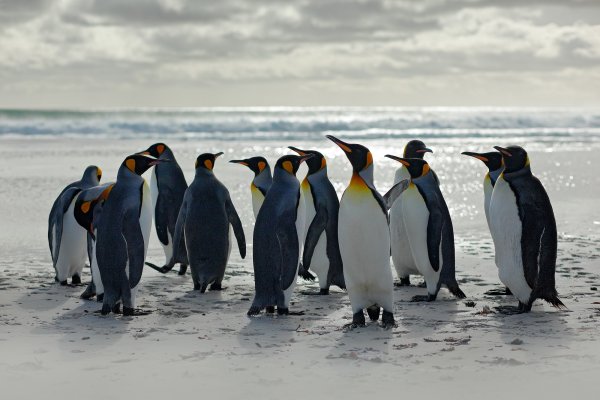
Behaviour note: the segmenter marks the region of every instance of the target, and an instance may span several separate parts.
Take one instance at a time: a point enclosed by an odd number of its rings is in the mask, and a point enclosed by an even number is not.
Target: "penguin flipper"
[[[442,213],[437,208],[433,208],[429,210],[430,212],[427,228],[427,247],[430,264],[434,271],[438,271],[440,267],[440,248],[442,237],[442,232],[443,222]]]
[[[230,198],[227,198],[225,205],[229,221],[233,229],[236,239],[241,257],[244,259],[246,255],[246,244],[245,237],[242,225],[240,219],[234,206]]]
[[[303,260],[302,260],[305,271],[309,270],[314,251],[323,231],[325,230],[327,221],[327,210],[323,207],[318,207],[315,215],[308,229],[304,245]]]
[[[145,245],[143,236],[139,222],[139,216],[133,212],[127,214],[124,222],[123,233],[126,242],[129,271],[129,284],[130,288],[136,287],[141,278],[144,264],[145,252]]]
[[[68,210],[73,199],[73,198],[82,190],[76,187],[70,187],[64,191],[56,202],[52,209],[50,218],[52,222],[49,225],[49,238],[54,238],[54,242],[50,242],[51,251],[53,260],[53,264],[55,267],[58,260],[63,230],[63,219],[64,215]],[[52,230],[53,228],[56,234],[54,236]]]
[[[168,233],[169,211],[169,205],[167,201],[165,201],[165,193],[161,196],[160,191],[157,200],[155,210],[155,225],[158,238],[162,244],[166,246],[169,244]],[[169,190],[165,188],[164,190]]]
[[[398,197],[408,188],[409,184],[409,180],[405,179],[392,186],[388,192],[383,196],[387,206],[388,212]]]
[[[176,261],[178,261],[184,264],[188,264],[187,250],[185,246],[184,229],[187,215],[188,201],[187,191],[180,208],[179,213],[175,227],[173,239],[173,259],[174,261],[170,264],[174,265]]]
[[[281,289],[284,290],[290,286],[296,278],[299,258],[299,247],[298,238],[294,228],[291,234],[291,230],[283,228],[284,229],[278,229],[276,234],[278,242],[281,257],[280,274]]]

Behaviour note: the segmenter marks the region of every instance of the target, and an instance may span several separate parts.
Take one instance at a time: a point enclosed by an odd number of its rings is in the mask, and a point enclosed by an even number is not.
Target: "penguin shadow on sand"
[[[34,282],[27,288],[27,292],[20,297],[18,301],[20,307],[24,309],[43,312],[63,307],[68,300],[72,298],[78,298],[80,293],[84,290],[86,285],[76,285],[62,286],[56,282],[51,282],[49,278]]]
[[[272,350],[288,346],[292,343],[298,329],[307,326],[307,322],[304,318],[295,316],[280,316],[276,314],[263,314],[249,318],[240,314],[240,318],[247,318],[247,323],[239,331],[237,335],[238,341],[241,346],[253,353],[261,354],[266,349]]]

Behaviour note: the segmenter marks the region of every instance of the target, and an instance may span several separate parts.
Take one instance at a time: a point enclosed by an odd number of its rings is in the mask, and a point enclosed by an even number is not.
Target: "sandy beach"
[[[191,276],[161,275],[147,268],[143,274],[137,307],[151,312],[146,317],[99,316],[100,303],[79,299],[84,286],[62,287],[55,283],[46,237],[48,212],[55,197],[66,184],[79,178],[86,165],[95,164],[104,169],[103,183],[113,180],[122,158],[151,144],[153,140],[75,138],[34,139],[2,138],[0,164],[0,252],[0,390],[11,399],[52,398],[105,399],[139,395],[143,388],[144,398],[164,398],[196,394],[220,398],[357,398],[372,394],[404,398],[411,396],[480,399],[539,396],[552,400],[574,395],[593,398],[597,392],[595,381],[600,373],[600,235],[598,142],[582,143],[533,141],[521,144],[530,152],[533,172],[542,180],[552,200],[559,232],[557,288],[568,310],[558,311],[538,300],[530,314],[507,316],[493,312],[496,306],[517,303],[512,297],[485,296],[487,290],[500,287],[494,260],[493,244],[485,222],[481,182],[486,168],[479,162],[460,155],[461,150],[488,151],[495,142],[488,139],[455,141],[436,139],[426,142],[435,152],[427,158],[439,176],[454,221],[458,280],[468,299],[456,300],[444,288],[435,303],[410,303],[410,298],[425,291],[415,286],[394,289],[397,327],[387,331],[374,324],[348,332],[342,327],[352,319],[348,295],[333,288],[331,296],[306,296],[301,291],[317,289],[317,283],[300,282],[292,301],[293,311],[304,311],[304,316],[247,318],[246,313],[253,296],[252,245],[243,261],[234,245],[224,284],[226,291],[202,294],[192,291]],[[247,241],[251,243],[253,222],[249,187],[251,171],[224,161],[263,154],[272,162],[290,145],[321,150],[329,160],[329,175],[340,196],[350,178],[350,168],[342,152],[326,141],[204,141],[168,140],[190,183],[193,176],[193,162],[199,152],[223,151],[226,155],[216,163],[215,174],[228,187],[244,226]],[[396,166],[385,154],[401,154],[404,141],[383,139],[362,142],[373,151],[376,165],[375,180],[380,193],[390,188]],[[147,260],[160,264],[165,259],[153,230]],[[83,279],[87,284],[90,274],[86,267]]]

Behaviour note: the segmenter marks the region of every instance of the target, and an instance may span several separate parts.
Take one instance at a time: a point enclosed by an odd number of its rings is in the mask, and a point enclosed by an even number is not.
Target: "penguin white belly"
[[[104,293],[104,290],[101,276],[97,261],[96,254],[96,242],[93,240],[92,245],[91,255],[92,253],[91,267],[90,265],[93,280],[96,288],[96,295],[100,295]],[[95,230],[95,235],[97,231]]]
[[[74,209],[75,203],[79,195],[73,198],[67,211],[63,216],[63,228],[56,267],[58,279],[62,282],[71,277],[76,273],[80,275],[87,258],[87,233],[76,221],[74,215]]]
[[[255,220],[261,207],[264,201],[264,196],[260,190],[252,183],[251,186],[252,203],[253,211],[255,218]]]
[[[320,288],[327,288],[327,279],[329,267],[329,260],[326,253],[327,240],[325,231],[323,231],[315,247],[311,261],[310,269],[315,272],[318,278]],[[304,194],[306,209],[306,221],[305,228],[306,234],[316,214],[316,211],[314,205],[314,200],[309,186],[303,182],[302,189]]]
[[[390,223],[391,245],[392,260],[397,274],[399,278],[407,277],[410,275],[420,275],[413,258],[408,239],[408,233],[404,225],[403,218],[403,194],[401,194],[393,204],[390,210]]]
[[[407,180],[410,179],[410,174],[407,169],[403,166],[402,166],[396,170],[393,184],[395,185],[396,184],[403,180]]]
[[[488,172],[485,177],[484,180],[483,184],[484,192],[484,207],[486,219],[488,225],[488,229],[490,227],[490,223],[489,210],[491,198],[493,190],[493,188],[490,177]]]
[[[304,200],[301,195],[301,197],[298,204],[296,222],[295,221],[297,236],[298,234],[299,253],[299,257],[297,261],[295,278],[293,279],[291,284],[288,288],[284,290],[284,303],[289,309],[289,303],[291,299],[292,294],[297,282],[297,278],[298,270],[300,263],[303,246],[304,228],[305,228],[306,210]]]
[[[428,237],[427,230],[430,213],[425,202],[416,185],[411,183],[408,188],[403,194],[402,213],[404,225],[413,259],[416,267],[420,274],[424,276],[429,294],[436,294],[440,273],[443,267],[443,260],[441,257],[441,244],[444,240],[440,240],[440,264],[437,272],[432,267],[429,258],[427,239]]]
[[[523,266],[521,247],[522,223],[519,217],[516,198],[508,183],[501,176],[495,183],[490,204],[490,228],[495,247],[495,259],[499,272],[499,277],[502,283],[510,289],[513,294],[523,303],[528,303],[532,291],[526,281]]]
[[[372,305],[377,304],[389,312],[393,311],[393,279],[390,264],[389,254],[390,250],[390,234],[386,217],[378,203],[368,189],[364,188],[359,192],[348,188],[343,197],[340,204],[338,228],[339,245],[344,268],[344,277],[354,313]]]
[[[148,185],[144,179],[142,194],[142,205],[140,211],[140,215],[139,220],[140,226],[144,240],[144,259],[145,259],[149,241],[153,216],[153,210],[150,189]]]

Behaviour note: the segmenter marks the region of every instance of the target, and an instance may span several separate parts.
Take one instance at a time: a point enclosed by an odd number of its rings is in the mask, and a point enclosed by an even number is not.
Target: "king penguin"
[[[235,163],[246,166],[255,174],[250,186],[252,198],[252,206],[255,219],[256,218],[268,191],[272,183],[272,176],[270,167],[267,161],[264,157],[259,156],[246,159],[236,160],[230,160],[229,163]]]
[[[490,228],[495,247],[495,259],[500,279],[519,301],[518,307],[503,307],[502,311],[509,313],[529,312],[535,299],[543,299],[558,309],[565,307],[558,297],[555,285],[555,274],[557,251],[557,231],[555,219],[550,200],[541,182],[531,173],[529,156],[522,147],[512,146],[505,148],[494,146],[503,156],[504,170],[498,178],[493,190],[489,208]]]
[[[86,289],[80,296],[83,299],[90,299],[96,295],[97,301],[102,301],[104,291],[98,267],[96,256],[96,227],[99,223],[103,204],[109,195],[114,183],[106,183],[82,191],[77,198],[74,209],[74,216],[79,225],[85,229],[88,233],[87,242],[88,256],[92,277]]]
[[[102,208],[102,215],[96,229],[96,258],[104,290],[102,314],[105,315],[111,312],[119,312],[120,307],[119,302],[123,302],[123,315],[133,315],[137,290],[142,275],[151,227],[152,219],[152,203],[149,186],[141,175],[153,166],[166,161],[139,154],[134,154],[126,158],[119,168],[116,182]]]
[[[313,156],[301,156],[287,155],[278,159],[274,168],[273,181],[257,217],[253,235],[253,258],[255,289],[255,296],[252,304],[247,314],[250,316],[259,314],[261,310],[266,308],[268,313],[273,313],[276,305],[278,314],[283,315],[289,314],[289,304],[296,281],[300,260],[300,254],[305,222],[305,205],[300,196],[300,185],[296,176],[300,164]]]
[[[227,189],[216,177],[213,172],[216,158],[224,153],[207,153],[198,155],[195,166],[195,176],[194,180],[186,191],[177,221],[174,244],[179,248],[178,243],[184,243],[187,251],[187,256],[192,275],[194,290],[199,290],[204,293],[209,284],[211,290],[223,290],[222,283],[231,249],[231,227],[236,238],[241,257],[245,259],[246,249],[245,238],[242,225]]]
[[[489,212],[489,207],[494,185],[504,168],[501,153],[499,152],[476,153],[472,152],[464,152],[461,154],[476,158],[484,163],[488,169],[483,181],[484,199],[484,210],[488,227],[490,227]],[[510,289],[507,286],[503,289],[492,289],[484,293],[488,295],[511,295]]]
[[[379,320],[380,308],[383,308],[382,325],[387,328],[394,326],[393,305],[393,279],[390,264],[390,235],[386,202],[375,188],[373,177],[374,168],[372,153],[363,145],[347,143],[330,135],[326,136],[343,150],[351,164],[353,171],[350,183],[344,192],[340,202],[338,229],[339,246],[344,268],[344,277],[353,312],[351,327],[365,326],[365,319],[363,311],[366,307],[370,319],[374,321]]]
[[[306,220],[305,224],[306,236],[304,244],[302,265],[305,270],[303,276],[307,276],[308,270],[313,270],[319,279],[320,295],[329,295],[329,289],[332,284],[345,290],[345,284],[343,274],[343,266],[338,244],[338,224],[339,202],[336,192],[328,177],[326,160],[320,152],[312,150],[303,150],[290,146],[289,148],[301,156],[312,155],[306,162],[309,171],[301,184],[301,191],[304,199],[306,212]]]
[[[98,185],[101,179],[102,171],[98,166],[88,166],[85,170],[81,179],[66,186],[61,192],[53,204],[49,215],[48,230],[48,240],[54,269],[56,273],[55,280],[62,285],[67,285],[67,278],[72,278],[72,284],[81,284],[81,273],[86,261],[86,231],[78,225],[74,217],[74,208],[76,199],[81,190]]]
[[[414,296],[412,301],[434,301],[442,285],[446,286],[455,297],[462,298],[466,297],[459,287],[455,277],[455,255],[453,227],[449,211],[440,189],[437,181],[425,160],[416,158],[412,159],[402,158],[387,154],[386,157],[396,160],[405,166],[410,175],[410,184],[402,195],[402,219],[413,259],[419,274],[424,276],[428,294],[424,296]]]
[[[165,254],[165,264],[162,268],[148,262],[145,264],[162,273],[170,272],[176,263],[180,263],[179,275],[184,275],[188,266],[174,257],[173,240],[176,222],[185,192],[188,186],[182,170],[177,162],[171,149],[165,143],[155,143],[142,153],[168,162],[157,165],[152,171],[150,184],[154,214],[154,221],[156,232]],[[181,258],[185,260],[185,248],[183,245],[177,252]]]
[[[392,204],[390,210],[390,221],[391,249],[392,259],[399,281],[395,286],[406,286],[410,285],[410,275],[420,275],[410,250],[410,246],[408,240],[408,234],[403,223],[402,206],[402,197],[400,194]],[[419,140],[411,140],[406,144],[403,154],[403,158],[415,158],[422,159],[427,152],[432,153],[433,151],[425,146],[423,142]],[[410,175],[407,168],[402,164],[396,171],[394,181],[394,185],[404,180],[410,180]],[[430,170],[431,174],[434,171]]]

